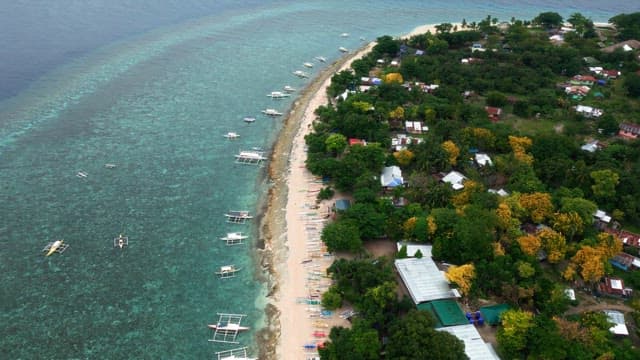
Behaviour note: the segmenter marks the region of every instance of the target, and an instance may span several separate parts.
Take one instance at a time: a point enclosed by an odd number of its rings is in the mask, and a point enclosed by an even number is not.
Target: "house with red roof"
[[[502,108],[496,107],[485,106],[485,112],[486,110],[488,116],[491,121],[496,122],[500,120],[502,113]]]
[[[640,125],[636,124],[628,123],[621,123],[619,126],[619,131],[618,136],[629,139],[636,139],[640,134]]]

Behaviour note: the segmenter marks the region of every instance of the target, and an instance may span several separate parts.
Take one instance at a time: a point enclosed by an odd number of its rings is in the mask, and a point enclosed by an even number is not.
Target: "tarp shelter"
[[[384,187],[395,187],[400,186],[404,183],[401,169],[397,166],[390,166],[384,168],[381,175],[381,185]]]
[[[469,323],[469,322],[457,301],[445,299],[447,300],[437,300],[417,305],[418,310],[427,311],[431,313],[436,321],[435,328],[445,327],[447,326],[464,325]]]
[[[350,200],[346,199],[339,199],[335,201],[335,209],[338,211],[345,211],[350,208],[351,205]]]
[[[505,304],[499,304],[495,305],[482,307],[479,309],[481,313],[484,317],[486,323],[490,325],[498,325],[500,322],[500,316],[506,311],[510,309],[509,305]]]

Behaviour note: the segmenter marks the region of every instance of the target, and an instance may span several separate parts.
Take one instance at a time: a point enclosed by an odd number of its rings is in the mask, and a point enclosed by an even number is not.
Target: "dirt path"
[[[591,305],[583,306],[578,306],[574,308],[570,308],[564,315],[571,315],[578,314],[586,312],[600,311],[607,310],[616,310],[624,312],[630,312],[634,310],[627,305],[621,304],[601,303]]]

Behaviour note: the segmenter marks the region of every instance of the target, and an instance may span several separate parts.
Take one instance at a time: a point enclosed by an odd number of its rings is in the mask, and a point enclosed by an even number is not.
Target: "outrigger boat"
[[[266,115],[275,117],[283,115],[283,113],[271,108],[268,108],[261,111],[261,112]]]
[[[221,240],[226,241],[226,245],[231,245],[242,244],[243,240],[248,238],[248,236],[243,234],[242,232],[233,232],[231,233],[227,233],[227,235],[226,236],[221,238]]]
[[[347,48],[343,47],[339,47],[339,51],[345,53],[349,51]]]
[[[285,98],[290,96],[290,94],[284,92],[278,91],[273,91],[269,94],[267,94],[267,96],[272,98],[273,99],[280,99]]]
[[[247,347],[242,347],[244,348],[233,349],[216,352],[217,360],[257,360],[256,358],[252,358],[248,357]]]
[[[83,171],[78,171],[80,172],[77,172],[76,176],[80,178],[86,178],[88,177],[88,173]]]
[[[304,64],[303,62],[303,66],[304,66],[308,68],[313,68],[313,63],[309,62],[305,62]]]
[[[245,164],[259,164],[263,161],[268,159],[265,157],[263,151],[249,150],[240,151],[240,153],[235,155],[236,163]]]
[[[129,245],[128,242],[128,237],[124,236],[121,233],[119,236],[113,239],[113,241],[114,247],[118,247],[121,249],[124,247]]]
[[[112,169],[117,167],[117,165],[112,163],[107,163],[103,165],[105,166],[104,167],[108,169]]]
[[[64,240],[56,240],[56,241],[48,243],[43,249],[42,251],[48,253],[44,256],[49,256],[56,252],[59,253],[63,253],[69,246],[68,244],[64,243]]]
[[[299,70],[297,70],[293,72],[294,75],[301,78],[308,78],[309,76],[306,72]]]
[[[225,215],[227,218],[227,222],[232,223],[241,224],[245,224],[246,220],[254,218],[252,217],[248,211],[240,210],[242,211],[230,210]]]
[[[236,139],[240,137],[240,135],[235,132],[229,132],[227,133],[222,136],[228,139]]]
[[[324,57],[322,56],[319,56],[315,57],[315,59],[321,62],[325,63],[328,60]]]
[[[251,328],[241,325],[242,319],[247,316],[243,314],[228,314],[218,313],[219,318],[216,324],[209,324],[208,328],[214,330],[213,338],[209,340],[213,342],[232,343],[238,343],[235,340],[239,332],[248,330]]]
[[[236,268],[235,265],[224,265],[226,266],[221,266],[219,271],[216,272],[216,276],[217,274],[221,280],[222,279],[231,278],[236,276],[235,273],[241,270],[240,268]]]
[[[287,85],[285,85],[283,89],[284,91],[288,93],[292,93],[296,91],[296,89],[291,86]]]
[[[256,121],[256,119],[257,118],[248,116],[243,118],[243,121],[247,123],[252,123]]]

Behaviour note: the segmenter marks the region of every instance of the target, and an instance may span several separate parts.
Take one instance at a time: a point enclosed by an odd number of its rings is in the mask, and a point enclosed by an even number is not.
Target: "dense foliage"
[[[432,244],[434,258],[454,265],[447,274],[469,301],[489,297],[512,304],[513,309],[505,315],[497,335],[500,353],[507,358],[573,359],[578,358],[634,358],[640,354],[627,343],[616,343],[600,313],[586,313],[574,318],[565,315],[571,304],[563,292],[570,282],[592,286],[613,270],[608,260],[622,250],[622,242],[592,226],[597,208],[611,214],[613,223],[640,229],[640,142],[615,138],[620,123],[640,120],[640,80],[637,53],[603,52],[599,47],[638,36],[639,13],[618,15],[610,20],[619,27],[620,33],[598,33],[591,20],[576,12],[566,20],[575,28],[560,45],[549,40],[564,20],[559,14],[545,11],[529,22],[514,20],[502,27],[491,16],[456,31],[451,24],[439,24],[436,34],[427,33],[403,40],[382,36],[370,54],[353,63],[354,70],[336,74],[327,93],[333,97],[348,91],[348,96],[318,109],[313,132],[306,137],[308,148],[307,168],[316,175],[330,178],[334,189],[352,194],[355,204],[324,229],[322,236],[330,251],[345,250],[358,254],[358,260],[337,260],[328,270],[335,282],[323,299],[325,306],[336,307],[345,302],[351,304],[359,314],[351,329],[333,328],[328,346],[319,352],[323,359],[375,359],[385,352],[387,358],[464,359],[464,349],[454,337],[433,329],[434,322],[426,313],[413,311],[409,299],[399,300],[389,260],[366,258],[361,246],[374,239],[407,240]],[[589,74],[593,63],[621,74],[609,78],[600,75],[590,91],[580,96],[567,95],[567,88]],[[406,121],[420,122],[430,130],[412,137],[417,139],[402,149],[392,148],[391,139],[395,133],[404,133]],[[400,166],[405,184],[384,188],[379,180],[384,166]],[[439,179],[453,169],[466,177],[457,189]],[[597,116],[577,114],[576,105],[596,107],[605,114]],[[361,77],[386,79],[382,83],[360,92]],[[581,150],[581,145],[595,139],[603,146],[593,151]],[[490,154],[491,165],[473,161],[478,153]],[[501,113],[492,117],[486,107],[501,107]],[[631,284],[640,284],[640,277],[629,276]],[[392,59],[401,63],[398,67],[388,65]],[[352,138],[363,140],[349,147]],[[399,257],[406,257],[405,247]]]

